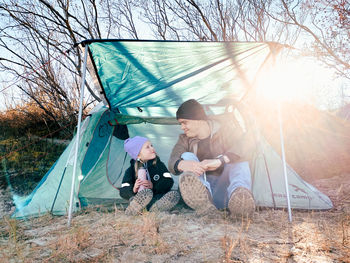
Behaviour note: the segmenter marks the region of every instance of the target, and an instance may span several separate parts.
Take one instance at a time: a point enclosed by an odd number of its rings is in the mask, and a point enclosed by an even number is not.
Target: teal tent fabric
[[[220,104],[223,99],[227,100],[231,99],[240,100],[264,63],[266,58],[282,47],[275,43],[218,42],[191,42],[135,41],[112,41],[110,42],[93,42],[89,44],[89,54],[104,94],[112,110],[122,107],[176,107],[186,100],[194,98],[203,104]]]
[[[88,147],[82,163],[82,175],[85,176],[88,174],[96,163],[102,153],[108,142],[113,131],[113,126],[109,125],[108,122],[111,118],[109,111],[105,111],[102,115],[99,124],[95,127],[94,132],[92,138],[90,142],[86,142],[86,147]]]
[[[265,138],[261,137],[259,143],[253,163],[253,177],[252,190],[255,200],[257,206],[280,208],[287,208],[287,198],[284,185],[282,159],[272,147],[268,143]],[[292,208],[299,209],[331,209],[333,206],[331,200],[324,194],[311,185],[306,182],[287,164],[287,175],[289,187],[289,195]]]
[[[80,145],[79,149],[78,168],[79,172],[76,174],[80,175],[81,173],[79,168],[82,160],[87,150],[86,143],[90,141],[94,130],[101,116],[106,109],[102,110],[98,107],[92,111],[92,115],[84,120],[83,125],[82,123],[80,142],[77,142],[77,137],[75,136],[55,164],[45,176],[31,194],[15,201],[16,209],[12,216],[18,218],[26,218],[28,217],[42,215],[48,212],[57,215],[64,215],[68,210],[71,186],[72,181],[74,152],[76,142]],[[79,185],[78,178],[75,178],[75,192],[78,193]],[[74,204],[78,203],[78,197],[76,193],[74,196]],[[78,209],[77,205],[73,205],[74,211]]]

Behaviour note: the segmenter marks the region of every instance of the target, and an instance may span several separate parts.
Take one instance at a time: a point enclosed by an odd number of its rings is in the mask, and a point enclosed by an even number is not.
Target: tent
[[[207,114],[215,116],[230,116],[232,123],[243,130],[250,128],[239,105],[254,98],[254,84],[264,68],[275,60],[277,55],[284,47],[277,43],[225,42],[134,41],[130,40],[87,40],[79,44],[86,54],[84,63],[89,71],[92,80],[103,102],[99,104],[90,112],[88,117],[81,124],[79,119],[77,133],[64,152],[30,195],[16,200],[16,209],[12,217],[23,218],[49,212],[59,215],[78,210],[82,207],[91,204],[117,203],[122,201],[118,192],[124,171],[129,165],[129,158],[123,150],[123,141],[129,136],[142,135],[151,139],[163,163],[167,163],[172,148],[181,132],[175,118],[175,113],[179,105],[186,100],[193,98],[203,104]],[[257,136],[256,152],[251,164],[253,178],[253,194],[257,205],[278,208],[287,207],[289,196],[291,208],[310,209],[330,209],[333,205],[328,197],[306,182],[290,167],[283,165],[283,160],[255,128]],[[284,173],[288,180],[288,187],[286,192]],[[82,87],[85,80],[84,72]]]

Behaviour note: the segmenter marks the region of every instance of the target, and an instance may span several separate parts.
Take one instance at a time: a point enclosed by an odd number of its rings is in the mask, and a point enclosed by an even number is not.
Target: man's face
[[[201,128],[201,121],[199,120],[195,120],[183,119],[179,118],[178,121],[181,126],[181,128],[184,132],[186,136],[191,138],[193,137],[197,137]]]

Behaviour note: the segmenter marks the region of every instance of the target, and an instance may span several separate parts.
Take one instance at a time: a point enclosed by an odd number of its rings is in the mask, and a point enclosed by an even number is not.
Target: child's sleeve
[[[174,183],[173,179],[171,175],[168,170],[164,164],[164,163],[159,160],[158,159],[157,166],[157,175],[158,173],[160,177],[158,182],[156,183],[158,184],[154,184],[153,188],[154,192],[161,193],[166,193],[171,190],[172,187]]]
[[[136,194],[133,192],[133,188],[135,183],[132,172],[132,167],[129,167],[125,172],[124,179],[123,177],[122,184],[120,190],[120,196],[123,198],[128,200]]]

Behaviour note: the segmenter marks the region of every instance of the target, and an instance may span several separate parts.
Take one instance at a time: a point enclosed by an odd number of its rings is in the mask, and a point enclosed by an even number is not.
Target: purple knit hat
[[[136,137],[126,139],[124,143],[124,150],[130,155],[132,159],[136,160],[141,150],[144,143],[148,141],[148,139],[144,137],[138,136],[134,136]]]

